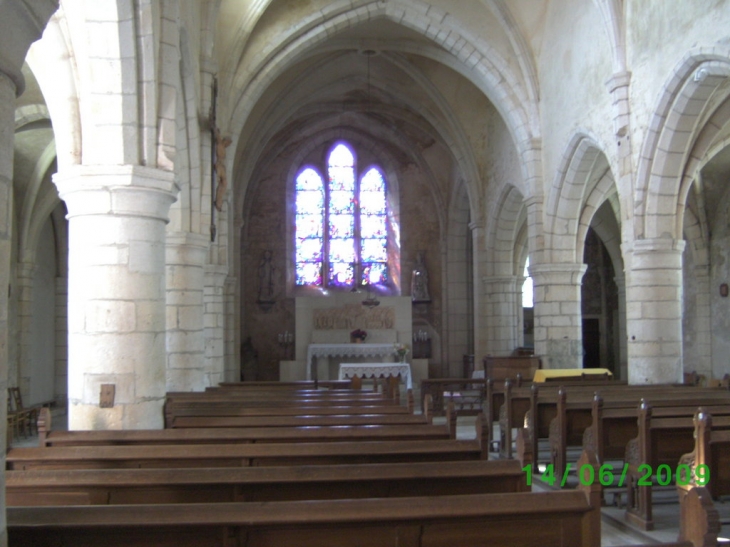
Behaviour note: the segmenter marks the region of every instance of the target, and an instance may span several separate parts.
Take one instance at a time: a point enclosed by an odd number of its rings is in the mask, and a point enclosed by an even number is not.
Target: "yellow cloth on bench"
[[[591,368],[587,369],[540,369],[536,371],[532,382],[545,382],[547,378],[564,378],[579,377],[583,374],[597,375],[600,374],[607,374],[611,377],[613,376],[612,372],[605,368]]]

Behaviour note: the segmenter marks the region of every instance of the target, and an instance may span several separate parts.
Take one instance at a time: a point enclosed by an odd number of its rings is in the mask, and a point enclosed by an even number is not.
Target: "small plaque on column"
[[[111,408],[114,406],[115,392],[115,384],[101,384],[100,399],[100,408]]]

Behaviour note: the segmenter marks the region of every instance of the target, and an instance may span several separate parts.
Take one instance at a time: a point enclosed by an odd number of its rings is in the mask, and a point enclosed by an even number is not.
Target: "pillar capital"
[[[531,264],[528,269],[533,280],[536,286],[547,285],[580,285],[587,268],[587,264],[561,263],[549,263],[545,264]]]
[[[174,182],[174,174],[169,171],[135,165],[107,165],[93,166],[79,165],[53,175],[53,181],[58,189],[60,198],[65,201],[69,212],[68,218],[87,215],[104,215],[146,217],[167,222],[170,205],[176,200],[177,188]]]

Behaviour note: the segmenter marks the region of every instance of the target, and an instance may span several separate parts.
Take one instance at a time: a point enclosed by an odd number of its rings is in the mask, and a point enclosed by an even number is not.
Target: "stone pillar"
[[[239,278],[232,276],[227,276],[224,289],[226,314],[225,319],[225,343],[224,374],[223,381],[230,382],[238,382],[241,378],[240,345],[241,345],[239,333],[241,329],[236,327],[236,291],[239,284]]]
[[[620,379],[625,380],[628,378],[627,338],[626,331],[626,283],[624,274],[613,277],[617,287],[618,299],[618,326],[619,354],[618,354],[620,374]]]
[[[535,354],[548,357],[548,362],[545,366],[549,368],[582,368],[583,349],[582,342],[581,285],[582,279],[587,267],[583,264],[536,264],[528,267],[534,283],[534,320]]]
[[[4,72],[0,71],[0,422],[4,433],[7,427],[7,417],[8,357],[8,338],[9,328],[8,313],[9,301],[11,245],[12,193],[13,162],[14,152],[14,112],[16,92],[16,86]],[[0,478],[0,547],[7,547],[7,537],[5,511],[5,486],[4,473]],[[8,436],[3,433],[0,437],[0,466],[5,467],[6,442]]]
[[[483,277],[486,268],[485,259],[485,231],[483,222],[470,222],[469,227],[472,239],[472,272],[470,273],[472,282],[471,295],[466,296],[472,300],[471,310],[467,309],[472,315],[473,330],[471,334],[475,363],[479,363],[481,359],[489,349],[489,340],[488,301],[479,284],[479,280]]]
[[[68,370],[69,428],[77,430],[98,429],[154,429],[163,427],[162,407],[165,395],[165,331],[165,226],[170,206],[175,200],[173,174],[163,170],[131,165],[114,166],[81,166],[53,176],[61,197],[67,204],[69,224],[69,274],[68,299],[69,361]],[[101,384],[114,384],[115,398],[112,408],[100,408]]]
[[[225,316],[224,287],[227,274],[227,267],[207,264],[205,269],[204,309],[205,341],[205,386],[214,386],[223,381],[224,377],[224,358],[225,346],[224,342],[225,330]]]
[[[697,357],[697,372],[705,375],[708,379],[713,377],[713,369],[712,340],[711,287],[710,268],[706,265],[702,265],[695,268],[694,273],[696,280],[697,289],[696,300],[696,318],[694,326],[695,350]],[[692,372],[692,370],[685,370],[685,372]]]
[[[628,378],[630,384],[670,383],[682,381],[682,329],[681,325],[682,295],[682,254],[685,244],[684,240],[662,239],[635,240],[631,253],[631,267],[628,275],[627,294]]]
[[[483,277],[485,306],[487,311],[487,342],[485,352],[479,355],[510,355],[517,346],[517,327],[519,319],[517,312],[516,300],[521,293],[521,288],[517,284],[522,277],[512,276],[505,276],[501,277]]]
[[[199,234],[187,233],[174,233],[168,235],[166,248],[167,292],[167,360],[166,383],[168,391],[189,391],[202,390],[205,384],[205,364],[204,309],[203,305],[204,285],[204,266],[210,238]]]
[[[30,402],[30,381],[31,371],[29,367],[31,360],[30,354],[33,305],[33,288],[35,272],[35,263],[26,261],[16,264],[16,284],[15,289],[18,293],[18,326],[19,346],[16,384],[20,389],[24,402]],[[13,379],[9,377],[11,384]]]
[[[55,343],[56,347],[54,392],[56,401],[62,402],[66,402],[68,394],[68,326],[67,322],[68,312],[68,277],[56,277],[56,298],[55,305],[56,311],[55,326],[56,330]]]

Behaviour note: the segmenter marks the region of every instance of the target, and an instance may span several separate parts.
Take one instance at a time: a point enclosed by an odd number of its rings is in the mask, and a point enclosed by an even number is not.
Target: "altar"
[[[394,363],[394,343],[412,344],[412,304],[410,296],[378,296],[379,305],[371,307],[363,305],[364,294],[349,291],[345,293],[334,293],[324,296],[305,296],[295,298],[295,313],[294,360],[280,362],[280,379],[288,381],[309,380],[333,380],[337,378],[339,364],[343,362]],[[366,332],[366,343],[352,343],[352,333],[357,330]]]
[[[344,380],[355,377],[368,378],[391,377],[396,377],[400,376],[406,384],[406,389],[412,390],[412,379],[410,367],[408,363],[399,363],[341,363],[339,367],[339,380]]]
[[[379,357],[382,359],[394,356],[394,347],[393,343],[348,343],[344,344],[330,343],[318,343],[314,344],[309,344],[307,352],[307,380],[318,380],[317,359],[321,357],[336,357],[345,358],[349,357],[366,358],[370,359]]]

